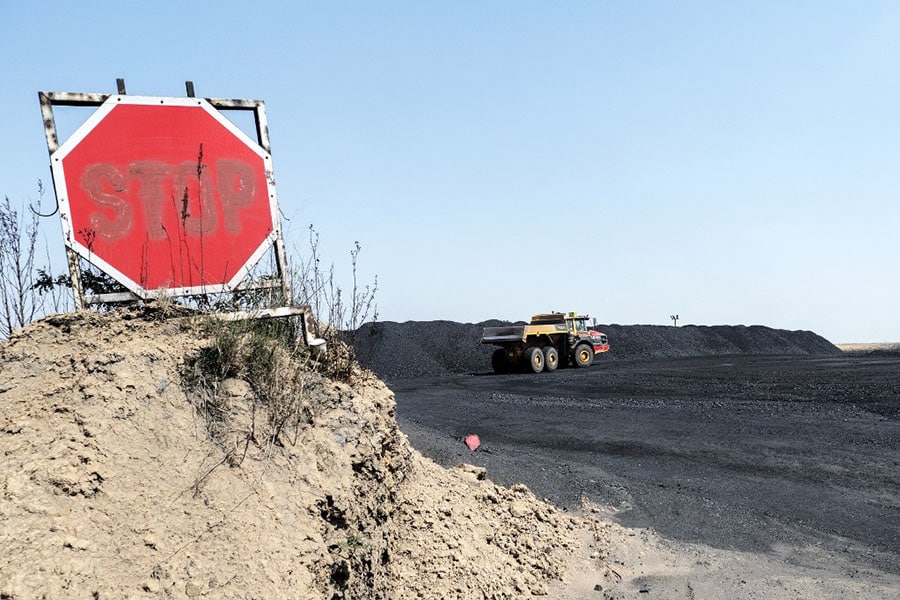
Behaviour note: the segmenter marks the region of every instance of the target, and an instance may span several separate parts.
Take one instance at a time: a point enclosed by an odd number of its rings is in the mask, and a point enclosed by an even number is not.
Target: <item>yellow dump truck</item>
[[[553,371],[570,363],[578,367],[586,367],[592,364],[595,355],[608,351],[610,346],[606,335],[591,328],[588,322],[589,317],[572,312],[566,313],[555,312],[534,315],[529,325],[515,325],[484,328],[481,343],[499,346],[492,355],[492,367],[496,373],[506,373],[521,370],[527,372]]]

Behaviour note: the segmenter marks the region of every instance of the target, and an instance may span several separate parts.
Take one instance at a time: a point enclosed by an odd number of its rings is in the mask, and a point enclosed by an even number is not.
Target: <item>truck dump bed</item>
[[[493,344],[507,342],[524,341],[526,336],[525,331],[525,326],[521,325],[517,326],[484,327],[481,343],[486,344]]]

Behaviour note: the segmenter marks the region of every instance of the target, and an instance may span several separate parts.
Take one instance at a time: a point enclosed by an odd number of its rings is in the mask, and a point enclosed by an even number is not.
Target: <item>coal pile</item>
[[[509,325],[507,321],[491,320],[475,324],[441,321],[380,322],[364,324],[355,334],[354,347],[362,365],[387,380],[439,376],[458,373],[481,373],[490,371],[490,358],[495,346],[480,344],[483,327]],[[623,325],[609,324],[595,327],[609,336],[611,350],[598,358],[600,362],[612,360],[700,356],[709,355],[817,355],[840,354],[841,350],[821,336],[809,331],[789,331],[760,326],[685,326]]]
[[[483,327],[507,325],[506,321],[490,320],[478,324],[460,323],[449,321],[410,321],[402,323],[390,322],[365,323],[355,334],[354,347],[360,363],[384,379],[397,379],[438,376],[453,373],[480,372],[490,368],[490,358],[494,348],[480,343]]]
[[[826,339],[810,331],[789,331],[760,326],[697,326],[691,325],[679,327],[643,325],[612,325],[597,326],[609,336],[611,347],[609,359],[636,358],[663,358],[714,355],[814,355],[841,354],[840,350]]]

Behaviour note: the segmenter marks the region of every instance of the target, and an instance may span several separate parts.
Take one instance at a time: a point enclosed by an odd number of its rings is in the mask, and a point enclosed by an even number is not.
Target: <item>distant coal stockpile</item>
[[[357,332],[354,344],[360,363],[385,379],[398,379],[438,376],[455,373],[474,373],[490,371],[490,357],[494,347],[480,343],[483,327],[510,324],[505,321],[491,320],[475,324],[440,321],[381,322],[364,324]],[[760,326],[709,326],[599,325],[595,327],[609,335],[611,350],[600,357],[600,361],[630,359],[744,354],[765,355],[821,355],[842,353],[837,347],[822,337],[810,331],[789,331]]]

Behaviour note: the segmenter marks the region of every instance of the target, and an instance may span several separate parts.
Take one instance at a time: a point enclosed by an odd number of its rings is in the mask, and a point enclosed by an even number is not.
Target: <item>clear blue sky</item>
[[[184,95],[184,80],[194,80],[199,96],[260,98],[266,101],[279,197],[296,253],[308,223],[319,229],[326,258],[347,275],[353,241],[361,242],[360,276],[379,279],[378,306],[382,321],[520,319],[549,309],[587,311],[602,322],[669,324],[672,312],[685,324],[755,324],[816,331],[834,342],[900,340],[900,4],[893,2],[511,2],[29,2],[0,0],[0,132],[0,193],[19,203],[35,198],[35,180],[51,181],[36,91],[115,92],[115,77],[125,77],[129,94]],[[48,238],[60,237],[58,220],[45,227]]]

